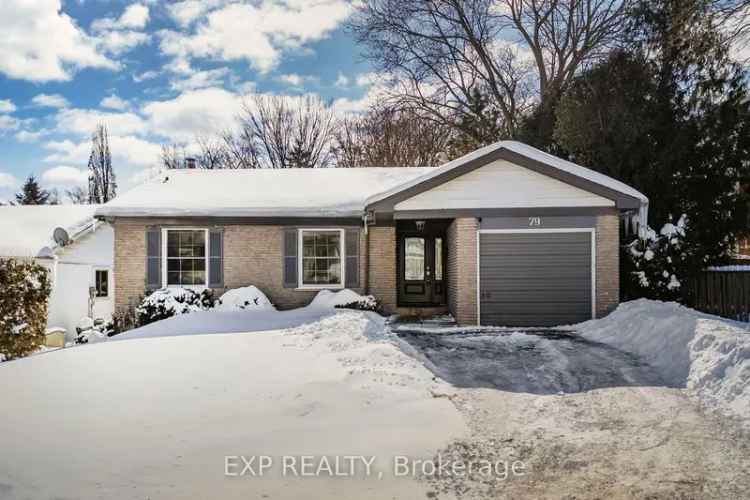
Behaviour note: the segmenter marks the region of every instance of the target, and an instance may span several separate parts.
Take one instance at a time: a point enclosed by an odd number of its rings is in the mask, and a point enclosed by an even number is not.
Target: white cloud
[[[377,85],[371,87],[360,99],[340,98],[333,101],[333,106],[337,113],[345,114],[352,113],[360,113],[366,111],[382,97],[385,91],[384,87]]]
[[[174,19],[177,24],[183,27],[187,27],[199,18],[214,8],[222,4],[223,0],[187,0],[170,4],[167,8],[171,17]]]
[[[110,18],[106,18],[98,19],[92,22],[91,27],[92,31],[102,31],[116,29],[143,29],[149,20],[149,8],[144,5],[136,3],[128,6],[123,13],[118,19]]]
[[[17,109],[15,105],[11,100],[5,99],[4,100],[0,100],[0,113],[11,113],[15,111]]]
[[[369,73],[364,73],[357,76],[356,80],[356,84],[363,87],[367,86],[371,86],[377,83],[381,79],[376,73],[372,72],[367,72]]]
[[[117,69],[118,65],[97,51],[94,41],[80,29],[70,17],[62,12],[60,0],[3,0],[0,5],[0,71],[12,78],[34,81],[70,80],[73,69],[91,67]]]
[[[348,87],[350,83],[350,79],[342,73],[340,72],[339,71],[336,81],[334,85],[337,87],[343,88]]]
[[[157,164],[161,153],[160,145],[131,135],[121,136],[112,135],[109,139],[111,152],[116,173],[123,167],[145,167]],[[61,141],[49,141],[43,146],[52,153],[44,158],[45,162],[64,163],[86,165],[91,147],[90,141],[86,140],[75,142],[68,140]]]
[[[203,88],[218,86],[222,84],[229,73],[229,68],[218,68],[213,70],[197,71],[192,73],[186,78],[172,80],[171,85],[172,89],[179,91],[193,90]]]
[[[126,110],[129,106],[128,102],[113,94],[102,99],[100,103],[100,107],[117,110]]]
[[[246,4],[231,4],[209,13],[205,22],[199,24],[194,33],[188,34],[172,31],[162,31],[160,48],[164,54],[179,58],[196,57],[209,57],[227,61],[246,60],[258,71],[267,72],[279,63],[282,52],[289,50],[300,50],[304,44],[324,38],[349,15],[350,7],[346,0],[320,0],[312,3],[307,0],[288,0],[284,3],[267,1],[258,5]]]
[[[190,142],[198,135],[214,135],[235,125],[235,116],[241,105],[241,97],[221,88],[207,88],[185,92],[173,99],[148,103],[142,109],[153,132],[177,142]]]
[[[0,188],[6,188],[11,189],[16,187],[19,183],[18,179],[12,175],[4,172],[0,172]]]
[[[103,50],[114,55],[118,55],[131,50],[139,45],[146,43],[150,40],[150,36],[142,32],[132,31],[110,31],[100,35],[96,38],[97,46]]]
[[[0,133],[6,131],[15,130],[19,127],[19,123],[18,119],[8,115],[0,115]]]
[[[38,141],[45,132],[46,131],[35,131],[21,130],[14,135],[15,139],[20,142],[25,143],[30,143]]]
[[[297,87],[302,85],[303,79],[300,75],[291,73],[293,74],[288,74],[280,75],[279,79],[281,81]]]
[[[132,78],[134,82],[138,83],[155,78],[160,74],[158,71],[150,70],[137,75],[133,75]]]
[[[60,186],[82,186],[87,184],[88,180],[88,171],[85,169],[81,169],[69,166],[63,166],[61,165],[45,170],[42,174],[41,178],[45,183]]]
[[[60,110],[55,116],[56,128],[58,132],[88,137],[93,133],[99,124],[103,124],[107,126],[110,135],[145,135],[148,131],[147,125],[141,117],[131,112],[107,112],[98,110],[73,108]]]
[[[69,106],[69,102],[64,96],[57,94],[39,94],[31,99],[32,104],[42,107],[63,108]]]

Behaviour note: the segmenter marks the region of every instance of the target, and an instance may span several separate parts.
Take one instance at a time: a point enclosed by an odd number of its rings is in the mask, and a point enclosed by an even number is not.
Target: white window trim
[[[94,299],[96,301],[107,301],[111,300],[113,295],[112,280],[112,271],[110,267],[104,266],[94,266],[92,269],[92,281],[94,289],[97,285],[96,276],[97,271],[106,271],[107,275],[108,295],[105,297],[95,296]]]
[[[481,302],[480,271],[481,267],[480,262],[480,242],[481,234],[501,234],[524,233],[538,234],[545,233],[590,233],[591,247],[591,318],[596,320],[596,228],[555,228],[543,229],[539,229],[492,229],[478,230],[476,240],[476,297],[477,325],[481,327]]]
[[[345,274],[346,266],[345,243],[345,230],[340,228],[298,228],[298,263],[298,285],[297,290],[339,290],[345,288],[346,278]],[[303,234],[309,232],[339,232],[340,236],[340,259],[341,271],[340,275],[341,279],[340,284],[322,285],[318,284],[312,285],[303,283]]]
[[[161,241],[162,246],[161,253],[162,281],[162,288],[185,288],[197,290],[207,289],[210,282],[209,253],[209,232],[208,228],[202,227],[169,227],[167,228],[162,228]],[[204,240],[205,250],[205,258],[206,280],[203,285],[167,285],[167,236],[169,231],[203,231],[205,234]]]

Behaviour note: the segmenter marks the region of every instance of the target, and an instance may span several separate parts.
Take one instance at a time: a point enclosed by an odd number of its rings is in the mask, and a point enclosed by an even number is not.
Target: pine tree
[[[748,232],[748,193],[739,186],[746,186],[750,177],[750,104],[747,85],[747,72],[730,58],[724,33],[715,23],[704,0],[641,0],[631,19],[629,54],[616,55],[580,76],[562,98],[556,117],[555,138],[578,162],[626,181],[650,197],[650,220],[675,222],[675,217],[684,213],[685,240],[682,246],[686,256],[680,275],[687,278],[709,265],[720,264],[728,259],[736,239]]]
[[[111,200],[115,197],[117,187],[115,175],[112,165],[111,156],[108,139],[108,131],[105,125],[99,125],[92,137],[92,150],[88,161],[89,179],[89,184],[88,188],[90,204],[100,204],[105,203]]]
[[[25,182],[21,191],[15,195],[16,202],[21,205],[35,205],[56,204],[50,192],[41,188],[41,187],[33,175],[30,175]]]

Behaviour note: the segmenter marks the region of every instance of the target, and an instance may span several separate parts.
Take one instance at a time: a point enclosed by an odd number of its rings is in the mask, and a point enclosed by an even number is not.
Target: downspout
[[[370,255],[369,234],[367,220],[367,213],[365,212],[362,217],[362,221],[364,226],[365,242],[365,261],[364,284],[364,291],[366,295],[370,293],[369,285]]]

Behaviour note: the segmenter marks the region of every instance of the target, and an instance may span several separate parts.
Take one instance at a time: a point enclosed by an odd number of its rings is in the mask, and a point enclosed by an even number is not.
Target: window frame
[[[111,299],[112,295],[112,273],[111,268],[107,267],[100,266],[96,266],[92,268],[93,274],[92,278],[94,290],[96,290],[98,285],[97,280],[97,273],[102,271],[107,273],[107,296],[102,296],[96,295],[93,300],[107,300]]]
[[[345,288],[346,278],[345,274],[346,270],[345,237],[345,229],[341,228],[314,228],[298,228],[298,248],[297,252],[298,256],[297,268],[298,280],[298,290],[339,290]],[[303,241],[304,233],[315,233],[318,232],[339,232],[339,242],[340,254],[339,258],[341,270],[340,273],[340,284],[305,284],[303,271],[304,253]]]
[[[183,288],[199,290],[207,289],[210,282],[209,272],[210,272],[209,263],[210,256],[209,253],[210,249],[209,244],[209,229],[204,227],[170,227],[166,228],[162,228],[161,241],[161,274],[162,288]],[[205,282],[201,285],[169,285],[167,279],[168,257],[167,252],[168,244],[168,233],[172,231],[204,231],[204,242]]]

